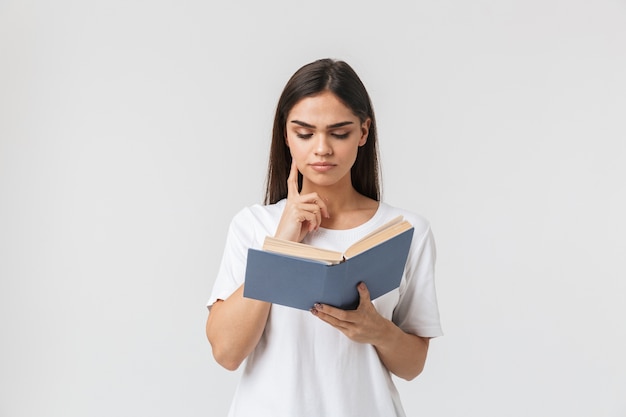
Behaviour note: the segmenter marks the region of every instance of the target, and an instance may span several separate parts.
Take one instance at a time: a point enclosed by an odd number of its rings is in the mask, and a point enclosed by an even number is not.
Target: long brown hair
[[[294,73],[287,83],[278,101],[274,120],[266,184],[265,204],[273,204],[287,196],[287,180],[290,170],[292,159],[289,149],[285,143],[286,133],[286,119],[293,106],[303,98],[313,96],[325,91],[329,91],[336,95],[362,122],[370,118],[369,134],[366,143],[358,149],[357,158],[351,170],[352,185],[359,193],[378,201],[380,197],[380,170],[378,156],[376,124],[372,105],[367,90],[354,70],[344,61],[328,59],[321,59],[303,66]],[[299,185],[302,186],[302,175],[299,174]]]

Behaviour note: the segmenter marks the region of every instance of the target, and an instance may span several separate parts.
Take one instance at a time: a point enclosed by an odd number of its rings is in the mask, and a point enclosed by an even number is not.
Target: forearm
[[[357,310],[343,310],[328,305],[316,304],[311,312],[322,320],[328,323],[342,332],[353,341],[360,343],[367,343],[373,345],[377,351],[379,357],[388,370],[397,376],[407,380],[413,379],[422,372],[428,351],[429,339],[406,333],[392,322],[379,314],[370,299],[369,291],[363,282],[357,286],[360,296],[360,302]]]
[[[416,377],[422,372],[426,360],[429,343],[429,339],[404,332],[391,321],[387,321],[386,327],[382,337],[374,345],[382,362],[390,372],[403,379],[410,380]]]
[[[229,370],[235,370],[254,349],[260,339],[265,327],[271,304],[264,302],[243,297],[243,285],[225,300],[216,302],[212,307],[206,323],[206,334],[211,345],[214,357],[219,364]]]

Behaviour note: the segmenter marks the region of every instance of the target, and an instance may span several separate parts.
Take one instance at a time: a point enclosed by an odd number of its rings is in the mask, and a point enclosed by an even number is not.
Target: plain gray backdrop
[[[397,381],[408,416],[520,416],[621,417],[626,416],[626,269],[624,265],[626,224],[626,3],[622,1],[519,0],[379,2],[339,1],[298,2],[284,1],[30,1],[0,0],[0,417],[169,416],[225,416],[239,376],[214,364],[204,332],[207,300],[219,265],[228,223],[238,209],[261,201],[274,107],[287,78],[303,64],[324,57],[344,59],[356,69],[371,94],[378,119],[385,201],[425,215],[431,222],[438,246],[437,284],[444,336],[432,341],[425,372],[413,382]]]

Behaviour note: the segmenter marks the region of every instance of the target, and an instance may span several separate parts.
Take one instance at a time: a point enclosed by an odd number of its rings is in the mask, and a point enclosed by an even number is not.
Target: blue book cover
[[[304,310],[310,310],[317,302],[345,309],[354,309],[358,306],[359,298],[357,286],[362,280],[367,286],[373,300],[395,289],[400,285],[412,239],[414,229],[411,228],[395,236],[337,264],[331,265],[322,262],[256,249],[249,249],[245,276],[244,297],[256,299]]]

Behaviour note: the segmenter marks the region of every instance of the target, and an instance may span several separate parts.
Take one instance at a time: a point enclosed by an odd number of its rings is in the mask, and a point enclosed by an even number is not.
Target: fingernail
[[[323,309],[321,304],[319,303],[315,303],[314,305],[314,309],[316,310],[320,310],[321,311]]]
[[[318,313],[318,312],[315,308],[311,308],[313,309],[310,309],[310,311],[313,315],[317,315]]]

